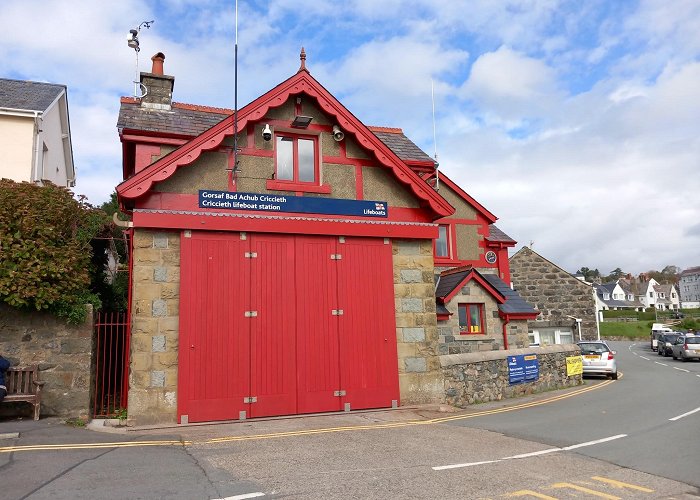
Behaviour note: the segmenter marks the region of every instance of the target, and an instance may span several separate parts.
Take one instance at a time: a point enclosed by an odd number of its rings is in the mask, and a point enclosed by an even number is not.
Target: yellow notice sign
[[[567,372],[567,376],[580,375],[583,373],[582,356],[573,356],[571,357],[566,357]]]

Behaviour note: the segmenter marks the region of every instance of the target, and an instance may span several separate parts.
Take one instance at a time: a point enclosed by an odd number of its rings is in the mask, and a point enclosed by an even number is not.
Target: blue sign
[[[538,380],[539,376],[539,363],[536,354],[530,354],[528,355],[508,356],[509,378],[509,384],[514,384]]]
[[[388,203],[383,201],[354,200],[269,194],[203,190],[199,190],[199,207],[211,209],[247,210],[271,212],[281,212],[310,213],[332,215],[343,215],[386,218],[388,214]]]

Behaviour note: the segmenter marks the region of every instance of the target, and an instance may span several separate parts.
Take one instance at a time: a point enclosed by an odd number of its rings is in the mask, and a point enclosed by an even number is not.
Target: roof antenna
[[[435,186],[435,190],[439,192],[439,173],[438,169],[439,165],[437,148],[436,133],[435,107],[434,88],[434,81],[431,77],[431,88],[432,110],[433,127],[434,145],[435,175],[436,181]]]
[[[142,27],[149,29],[154,22],[154,20],[149,21],[144,21],[140,23],[136,29],[131,29],[127,37],[127,42],[129,47],[134,49],[136,57],[135,78],[133,82],[134,84],[134,97],[139,99],[145,97],[147,94],[147,88],[140,82],[139,75],[139,66],[138,55],[140,51],[138,36]]]
[[[238,0],[235,0],[235,34],[234,57],[234,134],[233,165],[231,175],[231,184],[235,185],[237,174],[239,170],[238,149]]]

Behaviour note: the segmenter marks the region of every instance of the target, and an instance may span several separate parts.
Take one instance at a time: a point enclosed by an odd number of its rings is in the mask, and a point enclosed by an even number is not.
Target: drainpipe
[[[507,337],[507,324],[508,326],[510,320],[509,319],[507,315],[506,315],[502,318],[504,319],[503,328],[503,337],[504,349],[507,350],[509,349]]]

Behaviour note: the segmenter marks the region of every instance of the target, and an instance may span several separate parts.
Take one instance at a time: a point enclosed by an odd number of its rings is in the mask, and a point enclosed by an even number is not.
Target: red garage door
[[[194,233],[182,239],[178,415],[181,421],[191,422],[391,406],[398,402],[398,369],[396,347],[391,246],[382,240],[367,239],[227,233]]]

